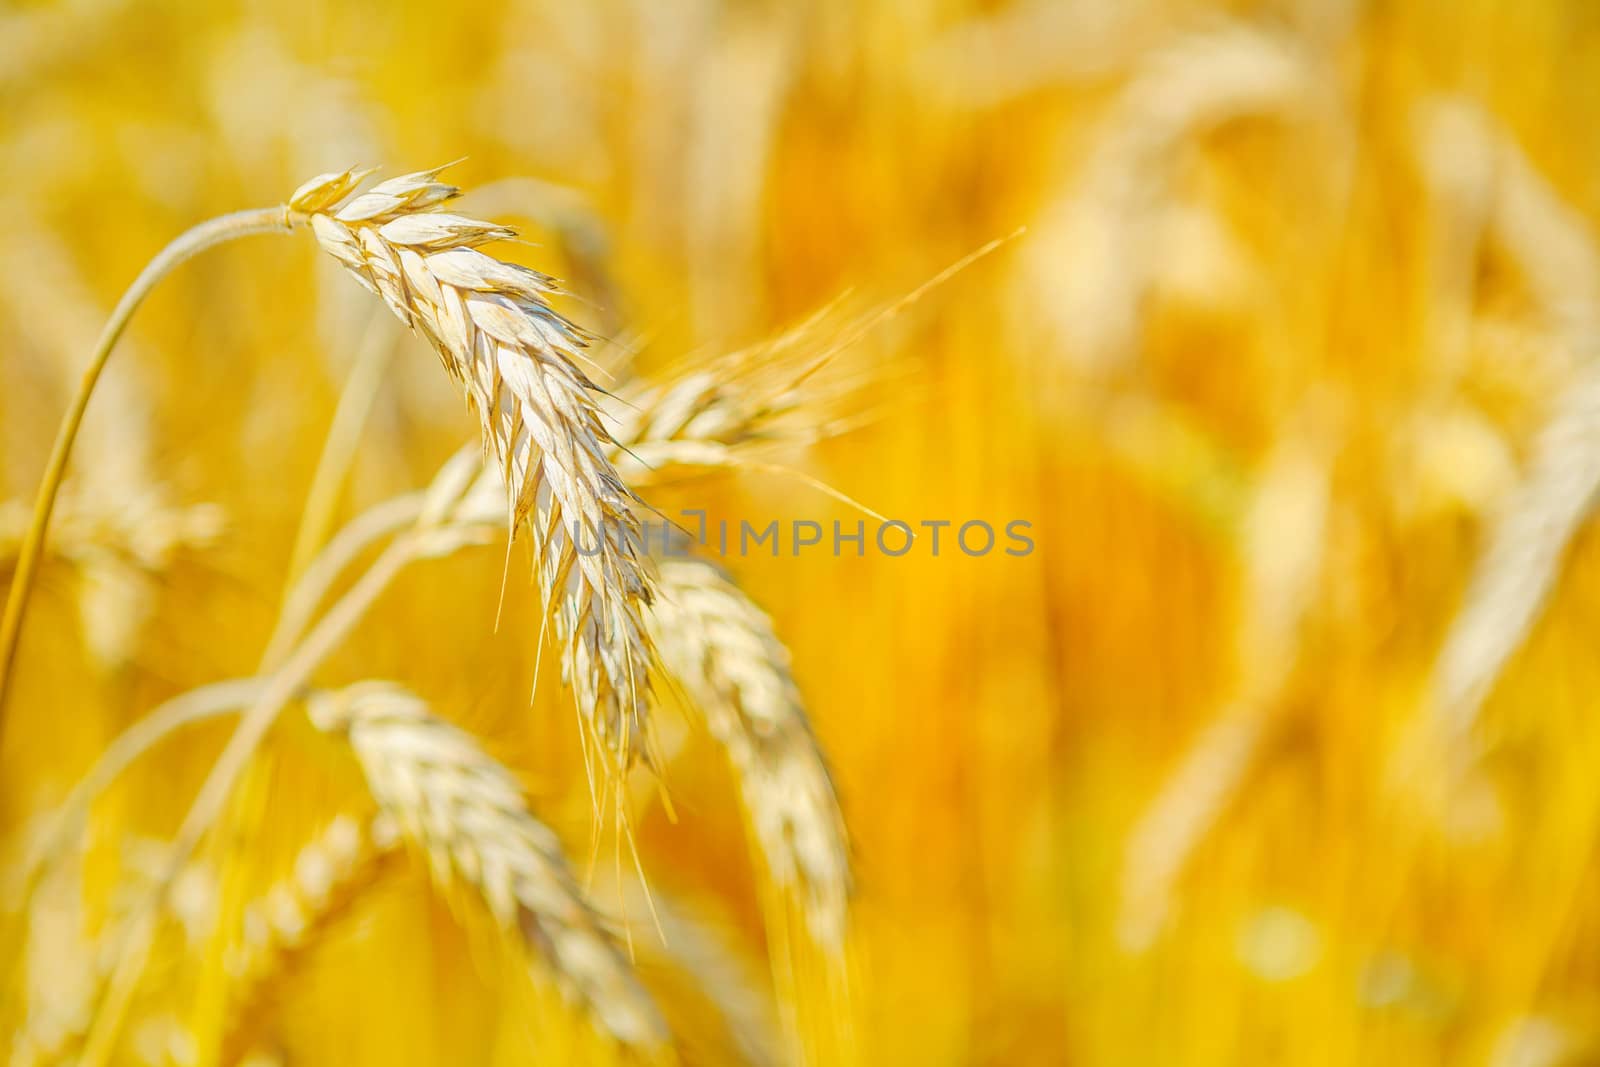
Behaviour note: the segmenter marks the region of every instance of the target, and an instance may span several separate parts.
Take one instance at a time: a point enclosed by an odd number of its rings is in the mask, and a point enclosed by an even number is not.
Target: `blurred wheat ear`
[[[667,1043],[667,1033],[653,1003],[583,897],[554,834],[529,813],[515,778],[467,734],[434,715],[422,701],[391,683],[372,682],[313,698],[308,711],[317,727],[347,737],[380,809],[397,822],[405,839],[425,856],[436,879],[448,886],[457,878],[479,894],[492,915],[544,962],[561,988],[592,1015],[597,1025],[623,1045],[654,1055]]]
[[[813,936],[830,952],[842,952],[850,877],[846,838],[833,786],[789,668],[789,653],[772,629],[770,619],[718,568],[703,560],[667,558],[659,561],[660,593],[647,618],[669,672],[680,682],[732,764],[755,837],[774,882],[798,896]]]
[[[230,947],[224,962],[230,983],[228,1027],[220,1062],[233,1065],[247,1055],[259,1037],[278,985],[291,975],[298,959],[312,950],[328,929],[355,905],[363,889],[379,879],[396,849],[398,831],[392,820],[382,815],[364,824],[347,815],[338,815],[298,852],[290,874],[271,887],[245,909],[238,942]]]

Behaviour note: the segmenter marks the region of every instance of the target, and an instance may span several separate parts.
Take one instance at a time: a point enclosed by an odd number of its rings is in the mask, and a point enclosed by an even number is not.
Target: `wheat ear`
[[[736,774],[756,838],[774,882],[799,896],[813,937],[832,951],[842,951],[850,877],[846,837],[833,786],[790,671],[788,651],[775,634],[770,620],[719,568],[703,560],[668,559],[658,561],[660,595],[646,617],[666,667],[706,718],[708,729],[726,752]]]
[[[1087,371],[1102,372],[1127,363],[1136,353],[1141,327],[1141,303],[1151,287],[1160,261],[1158,222],[1172,201],[1173,163],[1186,143],[1230,121],[1249,117],[1282,115],[1305,103],[1314,81],[1305,59],[1282,37],[1247,24],[1230,22],[1189,35],[1149,54],[1117,99],[1076,181],[1063,196],[1045,209],[1035,236],[1022,255],[1046,323],[1064,346],[1063,353]]]
[[[508,228],[430,209],[458,195],[458,189],[437,180],[437,170],[389,180],[345,201],[361,176],[352,171],[313,180],[294,195],[290,207],[307,213],[317,241],[411,328],[429,340],[479,416],[485,448],[503,473],[513,527],[525,524],[533,538],[540,586],[563,649],[564,674],[596,740],[624,768],[648,741],[648,688],[653,657],[641,618],[652,589],[639,521],[632,511],[633,498],[607,457],[610,440],[593,397],[595,386],[577,366],[587,339],[547,304],[555,282],[538,272],[494,259],[476,247],[514,235]]]
[[[1457,743],[1471,732],[1483,702],[1507,662],[1527,637],[1557,577],[1568,544],[1593,507],[1594,496],[1600,484],[1600,368],[1589,367],[1558,400],[1549,421],[1536,438],[1529,469],[1491,527],[1487,545],[1475,567],[1463,606],[1452,622],[1439,657],[1434,680],[1434,713]]]
[[[333,652],[398,572],[447,532],[419,527],[396,539],[342,597],[334,603],[262,687],[212,766],[178,828],[167,873],[154,884],[120,936],[117,962],[101,994],[81,1062],[96,1065],[108,1063],[159,922],[162,905],[166,903],[179,870],[193,855],[204,834],[218,821],[232,790],[282,709],[293,700],[320,662]]]
[[[561,989],[590,1013],[600,1029],[628,1048],[654,1053],[668,1038],[655,1006],[585,900],[567,865],[558,838],[529,812],[514,775],[488,755],[471,736],[432,713],[423,701],[391,683],[370,682],[314,697],[309,704],[310,719],[321,729],[346,735],[380,808],[397,822],[404,837],[426,857],[435,878],[445,885],[457,878],[477,891],[498,923],[515,932],[546,963]]]
[[[482,476],[468,493],[474,462],[462,451],[444,465],[426,491],[400,497],[372,510],[337,536],[298,584],[284,611],[294,608],[293,622],[280,628],[263,661],[267,676],[204,687],[170,701],[122,734],[71,795],[43,853],[30,862],[25,891],[30,895],[45,862],[61,848],[65,833],[100,788],[130,762],[179,726],[244,705],[249,707],[186,815],[173,848],[174,861],[123,933],[116,969],[102,992],[83,1060],[88,1064],[107,1061],[153,933],[153,924],[180,865],[191,856],[201,837],[220,815],[222,804],[281,709],[290,701],[320,661],[334,649],[401,569],[414,560],[450,553],[487,531],[494,505]],[[329,584],[365,543],[409,525],[361,577],[308,631],[304,631]],[[0,964],[9,960],[16,948],[11,937],[0,948]]]
[[[365,825],[349,815],[339,815],[297,853],[291,872],[244,909],[240,939],[230,950],[224,962],[231,983],[229,1021],[221,1063],[235,1064],[258,1038],[264,1009],[270,1004],[274,987],[352,906],[364,888],[376,882],[398,843],[398,828],[382,814]]]
[[[1483,703],[1510,658],[1525,641],[1559,575],[1567,548],[1583,521],[1592,513],[1600,481],[1600,371],[1591,364],[1583,366],[1555,402],[1534,443],[1527,470],[1491,525],[1486,546],[1475,565],[1463,606],[1451,623],[1435,668],[1432,715],[1458,745],[1472,732]],[[1420,112],[1425,158],[1440,172],[1445,158],[1479,160],[1478,212],[1485,236],[1500,245],[1523,274],[1556,345],[1582,352],[1590,347],[1600,318],[1600,252],[1581,214],[1562,200],[1507,132],[1498,128],[1478,107],[1459,101],[1436,101]]]

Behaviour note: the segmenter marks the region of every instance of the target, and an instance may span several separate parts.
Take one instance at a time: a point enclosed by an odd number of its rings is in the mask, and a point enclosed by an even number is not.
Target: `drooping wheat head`
[[[503,474],[512,526],[527,528],[533,540],[540,586],[563,650],[564,674],[594,739],[621,768],[629,765],[648,744],[648,700],[652,655],[640,615],[651,599],[651,582],[632,496],[608,458],[610,439],[594,398],[595,386],[578,366],[587,338],[546,302],[555,282],[536,271],[492,258],[477,246],[514,236],[507,228],[431,209],[458,195],[456,188],[438,181],[436,169],[395,178],[347,200],[363,175],[353,170],[312,180],[291,198],[290,209],[306,213],[319,243],[388,304],[401,321],[431,342],[480,419],[485,450]]]
[[[851,878],[845,832],[833,786],[790,671],[788,651],[774,633],[770,619],[718,568],[702,559],[659,559],[660,594],[646,617],[665,666],[704,716],[710,733],[725,750],[734,769],[753,830],[774,882],[798,897],[814,938],[832,952],[842,951]]]
[[[231,1064],[246,1054],[260,1031],[262,1009],[271,1003],[274,986],[292,972],[296,960],[315,946],[324,932],[351,908],[364,887],[373,884],[398,844],[398,828],[383,814],[364,824],[349,815],[338,815],[297,853],[291,872],[244,908],[239,939],[227,952],[224,963],[231,984],[228,1032],[221,1062]]]
[[[575,883],[556,836],[529,812],[516,779],[469,735],[433,714],[421,700],[391,683],[370,682],[313,697],[309,704],[310,719],[321,729],[347,736],[379,808],[396,821],[406,841],[424,855],[435,878],[447,886],[457,879],[480,895],[492,916],[546,963],[559,987],[591,1015],[600,1030],[625,1046],[653,1056],[665,1045],[666,1031],[655,1007]]]

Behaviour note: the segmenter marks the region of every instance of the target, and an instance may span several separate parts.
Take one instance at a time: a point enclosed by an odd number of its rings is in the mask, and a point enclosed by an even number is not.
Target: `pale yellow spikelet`
[[[1460,610],[1452,622],[1439,655],[1434,678],[1434,710],[1451,735],[1460,738],[1472,729],[1484,700],[1509,659],[1527,637],[1560,570],[1568,544],[1593,505],[1594,494],[1600,486],[1600,368],[1590,367],[1557,399],[1549,420],[1537,437],[1526,473],[1504,502],[1489,531]]]
[[[731,467],[749,458],[763,445],[806,443],[826,431],[818,424],[794,426],[783,419],[799,405],[787,396],[765,396],[757,389],[714,368],[692,370],[664,382],[634,382],[609,404],[617,443],[614,460],[633,482],[642,482],[679,467]]]
[[[263,1008],[271,1002],[270,989],[289,975],[298,959],[315,946],[332,924],[349,911],[364,889],[379,877],[398,844],[398,828],[384,814],[364,823],[348,815],[338,815],[298,851],[290,872],[245,907],[237,940],[229,949],[223,962],[230,982],[230,1020],[222,1063],[236,1062],[258,1036]]]
[[[774,882],[798,896],[814,938],[831,951],[842,951],[851,878],[845,830],[830,777],[790,671],[788,651],[774,633],[770,619],[719,569],[705,560],[667,558],[658,561],[661,594],[646,616],[666,668],[705,717],[710,733],[723,746],[733,767],[756,839]]]
[[[621,768],[632,762],[648,743],[648,694],[653,656],[639,614],[650,601],[651,580],[632,496],[609,459],[611,438],[601,421],[591,382],[577,366],[587,339],[545,301],[555,284],[541,273],[490,257],[475,246],[513,236],[512,230],[456,215],[426,210],[453,198],[458,190],[437,180],[438,171],[425,171],[384,182],[340,204],[336,195],[355,183],[350,172],[318,179],[296,194],[298,204],[311,206],[310,225],[319,242],[411,327],[431,342],[481,420],[484,446],[503,474],[512,526],[526,526],[533,539],[540,585],[563,649],[564,674],[597,741]]]
[[[1091,371],[1115,367],[1133,357],[1142,321],[1142,303],[1167,250],[1157,246],[1156,224],[1167,215],[1177,154],[1189,140],[1242,117],[1283,115],[1304,104],[1313,79],[1305,59],[1286,38],[1248,24],[1224,23],[1152,51],[1136,69],[1099,127],[1099,136],[1080,174],[1067,185],[1064,195],[1046,207],[1020,259],[1043,319],[1060,341],[1066,358]]]
[[[632,377],[601,401],[616,444],[613,461],[633,485],[680,477],[686,468],[750,468],[780,471],[773,459],[855,428],[863,417],[848,410],[870,383],[882,384],[883,372],[874,370],[845,371],[838,358],[874,329],[890,321],[932,289],[1003,243],[997,241],[980,248],[908,293],[857,315],[842,314],[842,301],[832,302],[796,325],[761,342],[710,360],[695,361],[661,377]]]
[[[1432,713],[1462,756],[1483,704],[1509,659],[1524,642],[1560,572],[1568,545],[1591,509],[1600,480],[1600,372],[1591,364],[1581,364],[1549,402],[1549,410],[1518,483],[1499,500],[1461,607],[1446,633],[1433,676]],[[1600,324],[1600,250],[1584,217],[1560,197],[1512,138],[1477,106],[1463,100],[1431,100],[1418,111],[1420,154],[1446,224],[1464,231],[1442,252],[1477,253],[1475,238],[1502,251],[1518,269],[1543,318],[1545,362],[1557,366],[1590,353]],[[1456,290],[1440,292],[1438,314],[1471,314],[1470,279],[1456,279]],[[1437,328],[1439,343],[1462,343],[1457,335],[1468,326],[1448,320]],[[1456,161],[1458,171],[1446,174],[1449,160]]]
[[[380,809],[396,821],[405,840],[425,857],[435,878],[445,885],[458,880],[478,892],[491,915],[544,962],[560,988],[588,1012],[600,1030],[625,1046],[653,1054],[668,1038],[655,1006],[580,891],[556,836],[530,813],[514,775],[485,752],[471,736],[433,714],[421,700],[391,683],[369,682],[314,697],[308,710],[318,728],[347,736]]]

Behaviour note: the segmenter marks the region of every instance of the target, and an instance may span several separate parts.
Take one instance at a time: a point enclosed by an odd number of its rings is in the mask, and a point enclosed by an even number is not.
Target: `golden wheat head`
[[[666,667],[705,716],[709,731],[726,751],[735,772],[756,837],[775,883],[800,894],[808,923],[817,941],[835,952],[842,947],[850,882],[846,837],[834,789],[789,668],[789,652],[774,633],[770,619],[715,565],[695,559],[659,560],[659,596],[646,617]]]
[[[508,228],[432,209],[457,195],[458,189],[437,180],[438,171],[419,172],[382,183],[347,200],[363,175],[349,171],[312,180],[293,195],[290,209],[307,214],[316,240],[405,323],[432,343],[480,419],[484,446],[504,476],[512,527],[525,526],[533,537],[540,585],[563,649],[563,673],[596,740],[625,768],[646,739],[651,652],[640,614],[651,598],[651,580],[632,497],[607,456],[611,440],[594,399],[594,385],[577,366],[587,339],[546,302],[555,282],[539,272],[486,255],[477,246],[514,236]]]
[[[426,856],[434,877],[444,885],[457,878],[480,894],[492,916],[546,962],[561,990],[589,1012],[599,1028],[624,1046],[653,1053],[666,1043],[666,1031],[654,1004],[584,898],[569,869],[557,837],[528,811],[516,779],[469,735],[433,714],[422,700],[391,683],[369,682],[312,698],[309,708],[312,721],[321,729],[347,736],[378,806],[398,824],[405,839]]]

